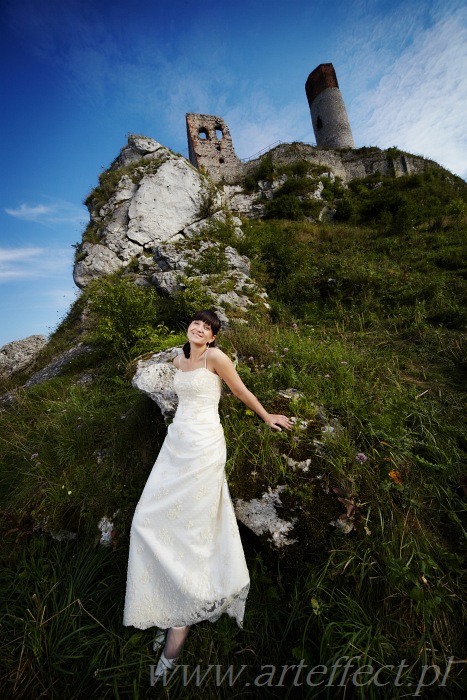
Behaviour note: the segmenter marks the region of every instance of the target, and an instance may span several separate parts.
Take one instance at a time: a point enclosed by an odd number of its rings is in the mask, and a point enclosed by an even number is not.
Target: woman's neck
[[[189,359],[194,363],[195,363],[201,360],[204,356],[208,349],[208,348],[207,344],[204,348],[198,349],[197,345],[194,348],[192,344],[190,344],[190,357]]]

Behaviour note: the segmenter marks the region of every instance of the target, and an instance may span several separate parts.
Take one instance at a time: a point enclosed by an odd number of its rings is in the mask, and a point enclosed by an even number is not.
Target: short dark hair
[[[193,315],[190,320],[188,324],[189,325],[196,320],[200,320],[209,325],[212,331],[213,335],[217,335],[219,331],[221,326],[221,322],[219,318],[215,312],[210,310],[200,310]],[[190,343],[188,342],[183,345],[183,351],[186,358],[190,357]],[[215,339],[208,344],[210,348],[215,345]]]

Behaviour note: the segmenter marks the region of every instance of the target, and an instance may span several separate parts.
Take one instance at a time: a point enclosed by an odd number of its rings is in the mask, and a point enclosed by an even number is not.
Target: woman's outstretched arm
[[[209,352],[209,363],[216,372],[225,382],[235,396],[256,413],[269,425],[274,429],[279,431],[283,428],[290,429],[292,425],[291,421],[285,415],[269,414],[256,397],[244,384],[230,359],[227,355],[217,348],[212,348]]]

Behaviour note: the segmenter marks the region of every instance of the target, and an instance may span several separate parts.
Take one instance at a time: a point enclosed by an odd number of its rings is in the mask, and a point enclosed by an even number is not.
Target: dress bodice
[[[202,367],[197,369],[185,372],[177,368],[174,378],[174,388],[179,400],[176,415],[176,419],[204,421],[219,421],[218,411],[222,382],[219,376],[206,368]]]

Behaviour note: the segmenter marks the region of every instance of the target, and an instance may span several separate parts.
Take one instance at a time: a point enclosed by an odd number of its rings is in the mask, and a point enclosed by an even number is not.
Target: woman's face
[[[189,341],[199,345],[204,345],[213,341],[215,337],[209,324],[201,320],[194,320],[189,324],[187,331],[187,337]]]

